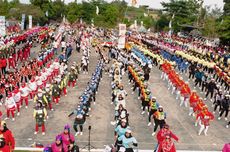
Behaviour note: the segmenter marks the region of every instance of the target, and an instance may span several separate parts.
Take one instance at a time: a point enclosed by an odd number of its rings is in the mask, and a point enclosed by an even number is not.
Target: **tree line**
[[[43,25],[50,22],[61,22],[64,16],[70,23],[79,22],[81,19],[88,24],[95,23],[93,25],[108,28],[112,28],[116,27],[118,23],[124,23],[129,26],[134,23],[135,19],[140,25],[141,21],[147,29],[150,28],[155,31],[169,31],[169,22],[172,21],[172,31],[177,32],[184,28],[180,25],[191,25],[199,28],[203,35],[210,38],[219,37],[223,45],[229,44],[230,38],[230,0],[224,0],[225,5],[223,11],[217,7],[211,8],[203,5],[204,1],[202,0],[171,0],[168,2],[162,2],[163,9],[155,12],[156,17],[151,17],[151,11],[146,7],[135,8],[137,7],[128,6],[125,0],[114,0],[109,3],[103,0],[92,0],[84,1],[78,4],[76,0],[70,3],[66,4],[64,0],[30,0],[30,4],[23,4],[16,0],[9,1],[7,0],[0,0],[0,15],[6,16],[7,19],[21,20],[21,14],[32,15],[33,17],[33,24],[38,24]],[[96,14],[96,5],[99,9],[99,15]]]

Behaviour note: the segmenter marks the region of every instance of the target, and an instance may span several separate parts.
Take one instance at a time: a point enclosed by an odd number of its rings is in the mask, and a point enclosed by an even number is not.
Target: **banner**
[[[126,24],[119,24],[119,32],[118,47],[120,49],[125,48],[125,40],[126,28]]]
[[[29,17],[29,29],[33,28],[32,27],[32,15],[27,16]]]
[[[6,34],[6,27],[5,16],[0,16],[0,36],[5,36]]]
[[[96,15],[100,14],[99,13],[99,8],[100,7],[96,6]]]
[[[24,30],[25,22],[25,14],[22,14],[21,26],[21,30]]]

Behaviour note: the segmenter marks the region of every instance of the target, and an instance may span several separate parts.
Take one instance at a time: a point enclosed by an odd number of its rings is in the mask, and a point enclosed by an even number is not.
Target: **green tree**
[[[7,0],[0,0],[0,13],[2,16],[6,16],[7,17],[8,16],[8,12],[10,8],[9,4]]]
[[[201,2],[198,0],[170,0],[170,2],[162,2],[163,9],[167,14],[170,18],[171,19],[174,14],[175,16],[173,20],[172,25],[172,26],[175,31],[179,31],[180,29],[180,25],[184,24],[188,24],[193,25],[198,18],[199,13],[200,5]]]
[[[81,16],[82,11],[81,7],[82,6],[78,4],[75,2],[71,2],[73,3],[69,3],[66,10],[67,10],[67,19],[70,23],[74,23],[75,21],[79,20],[79,19]]]
[[[169,22],[169,20],[166,15],[160,15],[160,18],[156,21],[155,26],[156,31],[161,31],[167,28],[168,28]]]
[[[219,36],[221,44],[225,45],[230,46],[230,1],[228,0],[224,0],[224,10],[222,18],[221,16],[221,20],[222,20],[220,25],[219,28],[219,32],[220,38]]]

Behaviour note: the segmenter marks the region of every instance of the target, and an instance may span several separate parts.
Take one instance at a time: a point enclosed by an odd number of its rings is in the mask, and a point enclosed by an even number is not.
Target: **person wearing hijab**
[[[52,151],[55,152],[67,152],[67,147],[63,142],[62,137],[63,136],[60,135],[56,136],[56,138],[55,142],[51,144]]]
[[[129,129],[129,125],[128,127],[126,120],[122,120],[120,125],[118,125],[115,129],[114,136],[115,134],[115,142],[116,140],[115,145],[115,147],[116,145],[118,152],[122,144],[121,139],[119,142],[118,138],[124,135],[125,135],[127,129]]]
[[[61,133],[62,139],[64,144],[68,146],[71,144],[73,144],[75,140],[74,135],[70,133],[70,127],[67,123],[67,125],[65,125],[63,133]]]
[[[118,139],[118,141],[122,143],[122,147],[125,148],[125,152],[134,152],[133,147],[137,147],[138,146],[137,139],[136,141],[135,137],[132,136],[131,131],[130,129],[127,129],[124,135],[120,136]]]

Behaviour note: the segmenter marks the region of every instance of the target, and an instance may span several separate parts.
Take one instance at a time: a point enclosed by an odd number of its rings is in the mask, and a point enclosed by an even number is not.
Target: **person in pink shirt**
[[[56,141],[55,142],[51,144],[51,148],[53,152],[67,152],[67,147],[63,142],[62,137],[63,136],[60,135],[56,136]]]
[[[230,143],[226,143],[223,148],[222,151],[223,152],[229,152],[230,150]]]
[[[67,123],[67,125],[65,125],[63,133],[61,133],[62,140],[65,145],[68,146],[73,143],[74,143],[75,139],[73,134],[70,133],[70,127]]]

